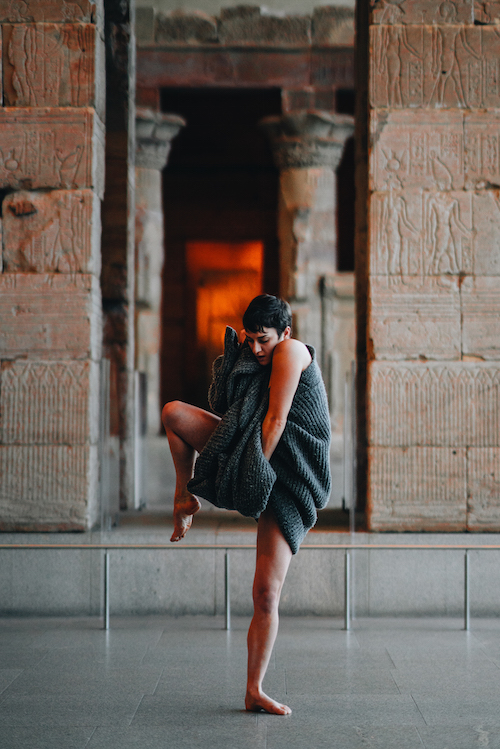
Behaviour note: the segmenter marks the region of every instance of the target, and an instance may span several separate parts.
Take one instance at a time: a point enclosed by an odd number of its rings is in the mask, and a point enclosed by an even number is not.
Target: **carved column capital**
[[[325,167],[335,170],[340,162],[346,140],[354,133],[354,118],[348,115],[331,114],[323,111],[309,110],[293,112],[285,115],[268,117],[261,120],[259,124],[268,135],[272,143],[275,163],[280,170],[296,168]]]
[[[180,129],[186,125],[186,121],[178,115],[161,113],[145,108],[138,108],[136,114],[136,166],[148,169],[161,170],[166,166],[173,138],[179,133]]]

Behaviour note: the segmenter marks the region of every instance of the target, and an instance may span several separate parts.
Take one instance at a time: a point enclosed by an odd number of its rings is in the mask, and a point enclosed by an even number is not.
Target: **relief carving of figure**
[[[14,69],[12,80],[12,84],[18,96],[17,104],[27,106],[57,106],[59,102],[59,92],[64,66],[64,53],[61,34],[57,31],[50,33],[45,30],[34,27],[22,27],[14,28],[9,45],[8,51],[9,61]]]
[[[410,248],[411,240],[419,239],[420,232],[409,219],[407,201],[400,195],[396,194],[391,190],[384,201],[382,211],[382,247],[384,247],[387,258],[387,271],[389,275],[408,275],[410,268]]]
[[[434,77],[434,84],[429,103],[437,102],[440,107],[444,105],[447,86],[452,83],[458,105],[462,107],[467,107],[459,55],[459,45],[477,60],[481,60],[482,56],[475,51],[468,42],[464,26],[452,25],[456,14],[456,8],[452,3],[446,2],[441,5],[440,11],[445,24],[432,29],[432,73]]]
[[[376,69],[386,76],[387,85],[386,94],[389,106],[403,106],[403,100],[401,82],[401,71],[402,67],[401,54],[404,48],[421,61],[422,55],[409,43],[407,31],[404,26],[384,26],[381,31],[376,52]]]
[[[475,232],[473,228],[469,229],[462,220],[460,204],[456,197],[446,194],[434,194],[428,204],[427,237],[427,244],[429,260],[427,272],[432,274],[451,273],[458,273],[463,270],[464,261],[462,247],[464,240],[471,242]]]

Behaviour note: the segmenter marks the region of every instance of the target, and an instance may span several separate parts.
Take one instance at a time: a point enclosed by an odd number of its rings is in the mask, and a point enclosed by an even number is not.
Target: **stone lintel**
[[[171,146],[172,139],[176,137],[181,129],[187,123],[180,115],[160,113],[147,108],[138,108],[136,112],[136,167],[161,170],[166,166]]]

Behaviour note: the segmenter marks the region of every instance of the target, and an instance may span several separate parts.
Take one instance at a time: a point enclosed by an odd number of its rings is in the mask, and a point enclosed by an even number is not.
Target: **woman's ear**
[[[284,331],[283,334],[283,339],[287,339],[291,338],[291,327],[289,326],[287,326]]]

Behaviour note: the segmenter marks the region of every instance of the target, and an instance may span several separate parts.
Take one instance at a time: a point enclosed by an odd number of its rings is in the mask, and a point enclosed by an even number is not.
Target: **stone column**
[[[315,347],[327,389],[332,417],[332,460],[340,460],[342,456],[343,400],[344,372],[354,354],[352,274],[338,274],[337,269],[336,194],[336,169],[340,162],[346,141],[354,132],[353,117],[311,110],[294,112],[280,117],[265,118],[261,123],[271,139],[275,160],[280,172],[279,224],[280,254],[280,294],[290,302],[294,317],[294,335]],[[350,308],[347,316],[352,315],[352,322],[345,326],[346,302]],[[350,339],[346,347],[345,336]]]
[[[160,337],[160,311],[162,287],[162,270],[164,258],[164,234],[162,192],[162,171],[167,163],[172,140],[186,123],[181,117],[171,114],[161,114],[148,109],[136,109],[136,235],[136,369],[147,373],[148,392],[147,397],[147,412],[148,434],[158,435],[160,427],[160,363],[159,359]]]
[[[103,192],[104,136],[104,89],[101,3],[26,0],[19,4],[0,0],[0,19],[3,48],[3,105],[0,109],[0,189],[7,192],[2,204],[3,234],[0,273],[0,530],[22,531],[87,530],[98,519],[98,447],[99,373],[102,333],[100,286],[100,202]]]
[[[372,9],[370,32],[370,89],[369,122],[371,133],[369,214],[368,395],[368,506],[370,527],[375,530],[500,530],[500,323],[500,218],[498,186],[500,182],[500,93],[497,70],[500,47],[498,3],[464,1],[405,0],[401,2],[382,2]]]

